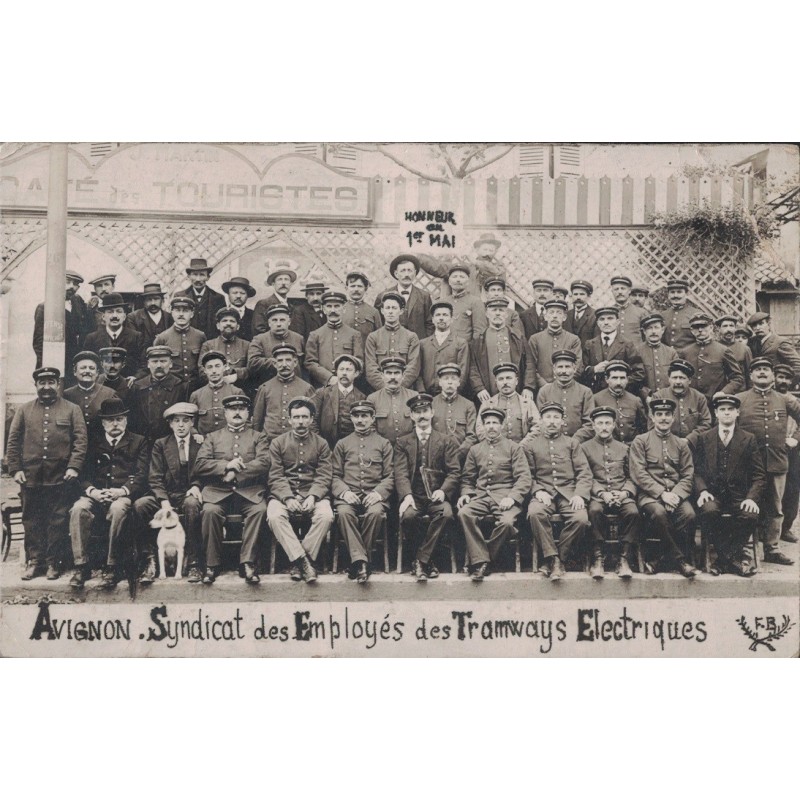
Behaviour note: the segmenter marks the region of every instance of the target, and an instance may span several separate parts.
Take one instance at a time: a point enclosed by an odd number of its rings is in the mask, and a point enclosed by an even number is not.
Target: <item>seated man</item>
[[[339,440],[351,434],[354,430],[350,414],[353,404],[366,398],[355,383],[363,373],[363,362],[356,356],[344,354],[337,357],[334,363],[335,382],[316,391],[312,399],[317,410],[315,421],[319,433],[332,449]]]
[[[229,371],[229,367],[226,357],[222,352],[211,350],[206,350],[201,357],[201,367],[208,381],[206,385],[194,391],[189,398],[189,402],[197,406],[198,410],[197,429],[202,436],[226,426],[222,402],[226,397],[241,394],[242,388],[234,384],[236,374]]]
[[[481,412],[488,408],[498,408],[504,411],[503,435],[517,443],[529,440],[540,433],[540,416],[536,404],[526,395],[520,395],[517,390],[519,374],[516,364],[509,362],[501,362],[492,369],[498,389],[498,392],[480,406],[476,423],[475,434],[478,440],[485,439],[485,434]]]
[[[103,432],[91,437],[81,481],[83,494],[71,508],[69,525],[75,569],[69,586],[81,590],[89,573],[88,546],[91,529],[96,515],[101,512],[110,524],[108,549],[100,588],[113,588],[118,581],[117,566],[122,557],[120,542],[133,503],[146,489],[149,450],[144,438],[128,431],[128,408],[117,398],[103,400],[98,416],[102,424]]]
[[[415,547],[415,556],[412,566],[412,575],[420,582],[439,575],[432,559],[437,543],[445,528],[453,523],[453,512],[450,500],[458,489],[460,474],[457,443],[453,437],[434,431],[431,426],[433,398],[427,394],[420,394],[407,401],[415,427],[414,431],[398,438],[395,451],[394,470],[397,495],[401,500],[399,508],[401,534]],[[422,531],[421,514],[429,517],[426,530]],[[403,566],[398,564],[398,572]]]
[[[470,448],[463,468],[461,495],[457,503],[458,513],[465,536],[472,581],[480,582],[486,577],[491,562],[495,561],[508,537],[517,534],[516,520],[531,486],[530,471],[523,447],[502,435],[506,415],[502,409],[489,407],[480,412],[486,438]],[[484,539],[479,522],[488,517],[494,518],[495,526],[488,540]]]
[[[745,577],[755,574],[755,567],[745,561],[744,549],[757,526],[760,511],[759,505],[766,486],[766,474],[763,460],[755,436],[736,425],[741,404],[739,397],[720,393],[711,400],[719,425],[699,436],[695,448],[695,473],[694,478],[700,521],[714,545],[718,557],[713,573],[730,572]],[[724,520],[722,514],[731,515]]]
[[[193,427],[199,410],[195,404],[179,402],[164,410],[163,416],[171,430],[169,434],[155,441],[151,452],[149,472],[150,493],[134,501],[134,510],[137,520],[139,552],[146,562],[139,583],[148,584],[153,582],[157,573],[156,551],[157,531],[148,525],[159,509],[171,509],[185,517],[182,523],[186,536],[185,552],[188,569],[188,581],[194,583],[201,581],[202,546],[200,524],[202,501],[199,481],[193,478],[193,469],[203,437],[193,433]],[[182,575],[183,564],[176,564],[177,575]]]
[[[638,542],[639,515],[635,500],[636,488],[629,476],[628,446],[613,438],[618,413],[611,406],[597,406],[591,414],[595,437],[581,445],[592,474],[592,488],[588,511],[588,516],[592,526],[593,548],[593,562],[591,573],[592,578],[602,579],[604,571],[602,544],[608,539],[609,527],[607,513],[619,516],[618,533],[623,546],[616,573],[622,578],[632,578],[630,563],[632,547]]]
[[[475,405],[457,392],[462,378],[462,367],[454,362],[439,366],[437,373],[441,392],[433,397],[432,406],[433,417],[432,426],[434,430],[454,437],[458,446],[459,460],[462,467],[470,447],[478,441],[475,433],[476,419]]]
[[[564,577],[564,565],[574,544],[587,534],[589,527],[586,505],[591,493],[592,477],[586,457],[577,440],[566,435],[563,428],[564,410],[558,403],[549,403],[541,407],[543,435],[526,443],[524,448],[532,474],[532,495],[528,508],[528,520],[536,543],[541,549],[545,563],[542,570],[555,581]],[[551,518],[554,513],[560,514],[564,521],[558,545],[554,542]]]
[[[370,556],[375,535],[385,528],[390,496],[394,488],[393,459],[393,445],[374,431],[375,407],[369,400],[354,403],[351,409],[354,432],[336,444],[332,457],[333,472],[332,493],[334,497],[339,530],[346,542],[351,560],[349,576],[362,584],[368,582],[370,571]]]
[[[626,362],[613,360],[606,365],[606,379],[607,387],[594,395],[595,406],[610,406],[616,411],[616,422],[615,435],[623,442],[628,444],[638,435],[647,431],[648,424],[647,413],[641,399],[627,390],[630,368]]]
[[[661,541],[664,554],[676,561],[680,572],[686,578],[693,579],[698,572],[688,561],[687,554],[694,548],[695,526],[695,513],[688,499],[692,493],[694,476],[694,465],[688,442],[672,433],[676,403],[669,399],[652,399],[650,405],[654,428],[634,439],[629,452],[630,474],[638,489],[638,504],[647,527],[653,530]]]
[[[592,438],[593,432],[590,415],[595,403],[591,390],[575,380],[577,357],[570,349],[553,352],[551,359],[555,379],[540,389],[536,399],[540,407],[550,403],[557,403],[564,411],[563,428],[566,436],[570,437],[575,436],[578,443]]]
[[[102,384],[98,381],[100,358],[96,353],[89,351],[83,351],[76,354],[73,359],[73,372],[77,381],[75,385],[63,391],[64,399],[76,405],[81,409],[88,433],[98,433],[102,430],[97,417],[102,401],[118,397],[115,391],[111,388]]]
[[[326,441],[311,430],[317,409],[315,405],[308,397],[296,397],[289,404],[291,431],[277,437],[270,443],[270,497],[267,509],[267,517],[270,528],[292,564],[290,576],[293,580],[304,580],[309,583],[316,581],[317,571],[314,565],[333,521],[333,512],[328,498],[332,480],[331,451]],[[292,518],[310,520],[310,528],[301,543],[292,525]]]
[[[269,469],[269,455],[267,437],[248,425],[250,401],[246,394],[228,396],[223,401],[226,427],[208,434],[201,445],[195,464],[194,477],[201,484],[203,504],[201,526],[207,569],[202,583],[211,584],[219,574],[222,561],[223,524],[234,500],[238,501],[244,520],[240,560],[247,583],[256,584],[260,582],[256,567],[258,540],[266,515],[264,495]]]

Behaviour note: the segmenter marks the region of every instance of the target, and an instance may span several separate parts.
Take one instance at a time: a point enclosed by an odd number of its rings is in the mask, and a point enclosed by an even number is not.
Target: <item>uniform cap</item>
[[[435,301],[431,306],[430,313],[432,317],[435,311],[439,308],[444,308],[448,310],[453,314],[453,306],[450,302],[444,301]]]
[[[147,359],[158,357],[171,357],[172,355],[171,347],[164,345],[153,345],[147,349],[145,354]]]
[[[433,398],[430,394],[425,393],[421,393],[408,399],[406,403],[410,410],[416,410],[420,408],[426,408],[431,406]]]
[[[659,411],[669,411],[674,413],[677,404],[672,400],[667,398],[652,398],[649,404],[652,412]]]
[[[659,323],[664,324],[664,319],[662,315],[657,313],[653,313],[646,316],[642,318],[640,322],[640,326],[641,330],[645,330],[654,324]]]
[[[794,373],[791,367],[785,364],[781,363],[773,366],[773,372],[775,375],[782,374],[794,380]],[[752,367],[752,361],[751,364]]]
[[[546,278],[535,278],[532,282],[532,287],[543,286],[547,287],[551,289],[554,287],[554,281]]]
[[[368,413],[374,416],[376,412],[374,403],[368,400],[361,400],[354,403],[351,407],[350,412],[351,416],[356,413],[360,412],[364,413]]]
[[[590,417],[593,421],[596,417],[605,416],[609,416],[616,420],[617,416],[616,410],[609,406],[598,406],[593,409],[590,413]]]
[[[42,367],[35,370],[32,375],[34,381],[41,379],[55,379],[56,381],[60,380],[61,376],[60,370],[53,367]]]
[[[690,327],[704,327],[708,325],[712,325],[713,321],[711,317],[707,314],[703,313],[699,313],[693,315],[690,319]]]
[[[398,368],[405,371],[406,363],[403,358],[391,356],[383,359],[379,362],[379,370],[383,372],[387,369],[392,368]]]
[[[164,419],[169,419],[173,416],[178,415],[196,416],[199,412],[199,409],[197,405],[187,402],[179,402],[166,409],[163,414]]]
[[[437,376],[440,376],[444,374],[455,374],[460,377],[462,375],[462,371],[461,366],[456,363],[452,362],[448,362],[439,366],[436,371]]]
[[[712,405],[715,409],[724,404],[732,405],[738,409],[741,405],[741,400],[734,395],[728,394],[721,392],[716,392],[712,398]]]
[[[547,402],[542,405],[539,410],[542,415],[548,411],[556,411],[563,416],[565,415],[564,407],[560,404],[555,402]]]
[[[118,358],[125,360],[127,356],[127,349],[120,347],[106,347],[98,349],[99,354],[102,358],[106,356],[113,358]]]
[[[185,306],[191,308],[193,311],[196,307],[196,303],[194,299],[188,296],[182,295],[177,295],[172,298],[171,302],[171,306],[173,309],[178,306]]]
[[[553,286],[553,294],[560,294],[564,298],[568,297],[569,291],[566,287],[560,286]]]
[[[468,275],[472,274],[471,273],[471,268],[467,265],[458,263],[451,266],[448,270],[448,276],[458,271],[463,272]]]
[[[205,366],[208,361],[216,359],[220,360],[224,363],[228,363],[226,357],[222,352],[214,350],[210,350],[205,352],[200,360],[202,366]]]
[[[693,377],[695,373],[695,370],[692,364],[688,361],[684,359],[675,359],[669,364],[668,373],[669,374],[676,370],[681,371],[689,377]]]
[[[389,291],[384,293],[381,297],[381,306],[387,299],[392,299],[396,301],[399,305],[401,309],[405,308],[406,303],[404,296],[397,292]]]
[[[519,368],[517,364],[510,362],[501,362],[494,366],[492,371],[495,376],[502,372],[514,372],[515,374],[519,374]]]
[[[593,294],[593,286],[591,282],[583,280],[574,280],[570,285],[570,290],[573,290],[577,288],[581,288],[585,290],[589,295]]]
[[[502,286],[504,292],[506,288],[506,282],[503,278],[497,277],[491,277],[484,281],[483,286],[484,288],[488,288],[494,285],[498,285]]]
[[[609,361],[605,368],[604,373],[605,375],[609,375],[611,371],[620,370],[624,370],[628,375],[630,372],[630,366],[624,361],[618,359]]]
[[[349,271],[345,277],[345,285],[352,279],[358,279],[362,280],[367,288],[369,288],[371,284],[367,276],[364,272],[356,270]]]
[[[485,303],[485,308],[500,308],[507,309],[509,304],[508,298],[504,297],[488,299]]]
[[[603,315],[611,315],[618,318],[619,316],[619,309],[615,306],[608,306],[596,309],[595,314],[596,319]]]
[[[272,348],[272,356],[275,357],[279,355],[289,354],[299,359],[299,354],[297,350],[294,346],[286,344],[282,344],[276,346]]]
[[[249,408],[251,404],[250,398],[246,395],[241,393],[228,396],[222,399],[222,404],[224,408],[245,406]]]
[[[323,305],[329,302],[338,302],[342,304],[347,303],[347,297],[343,292],[339,291],[332,290],[325,292],[322,296],[321,301]]]
[[[689,281],[684,279],[672,279],[667,282],[667,289],[683,289],[688,291],[690,286]]]
[[[566,311],[568,307],[566,301],[557,299],[553,299],[545,302],[544,307],[547,311],[553,308],[557,308]]]
[[[650,292],[649,288],[642,284],[636,284],[632,287],[631,294],[642,294],[649,297]]]
[[[504,410],[499,408],[489,407],[484,409],[480,412],[480,416],[482,421],[490,417],[494,417],[498,418],[502,422],[504,422],[506,418],[506,414]]]
[[[218,310],[215,314],[216,321],[219,322],[223,317],[229,316],[233,317],[239,322],[241,321],[241,317],[239,313],[235,308],[231,307],[223,307]]]
[[[276,315],[281,314],[285,314],[291,317],[292,313],[291,309],[287,306],[280,304],[274,304],[269,307],[265,313],[265,316],[267,320]]]
[[[753,359],[750,363],[750,372],[752,373],[755,369],[763,367],[767,367],[773,370],[773,365],[771,360],[769,358],[761,356]]]
[[[576,364],[578,356],[573,351],[564,349],[565,350],[558,350],[553,352],[551,358],[551,363],[555,364],[557,361],[566,360]]]
[[[632,281],[629,277],[622,275],[614,275],[610,280],[610,285],[612,286],[616,284],[626,285],[631,289],[633,285]]]

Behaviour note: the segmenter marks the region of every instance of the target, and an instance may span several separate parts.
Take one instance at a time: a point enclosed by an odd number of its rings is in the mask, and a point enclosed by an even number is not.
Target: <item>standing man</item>
[[[664,337],[664,342],[678,351],[692,344],[694,340],[690,323],[693,316],[700,313],[700,308],[688,301],[689,281],[682,279],[675,279],[667,282],[668,299],[671,306],[663,312],[666,330]]]
[[[223,402],[227,427],[209,433],[202,443],[195,463],[194,476],[201,484],[203,504],[201,526],[205,552],[206,570],[203,583],[212,584],[220,572],[222,560],[222,540],[225,517],[236,499],[244,518],[240,561],[247,583],[256,584],[260,582],[256,567],[259,536],[266,516],[264,494],[270,466],[267,437],[248,425],[250,401],[246,394],[228,396]]]
[[[532,281],[534,304],[520,315],[526,341],[533,335],[545,330],[547,326],[547,321],[545,315],[545,304],[553,298],[554,281],[544,278],[537,278]]]
[[[541,405],[543,435],[526,443],[524,448],[532,476],[531,498],[528,508],[528,520],[536,543],[541,549],[545,564],[544,570],[554,582],[561,579],[571,548],[589,532],[589,521],[586,510],[592,487],[592,476],[585,454],[577,440],[564,435],[564,409],[559,403],[546,403]],[[558,512],[565,521],[557,546],[553,537],[551,516]]]
[[[149,283],[144,285],[143,291],[141,295],[144,307],[134,311],[127,318],[127,324],[140,334],[143,348],[151,347],[156,336],[172,326],[173,320],[171,314],[163,309],[165,292],[163,292],[159,283]]]
[[[506,298],[507,285],[504,279],[498,277],[488,279],[484,285],[484,290],[486,297],[486,301]],[[504,322],[507,327],[512,330],[524,341],[524,330],[520,316],[516,310],[513,300],[506,300],[507,306]],[[487,315],[487,326],[488,324],[488,313]]]
[[[635,343],[622,338],[619,331],[619,309],[615,307],[599,308],[596,313],[596,321],[600,332],[598,336],[588,341],[583,347],[583,362],[585,366],[583,380],[595,394],[606,387],[605,370],[610,361],[623,361],[630,366],[629,382],[636,393],[645,379],[645,371]]]
[[[767,357],[757,356],[751,362],[752,389],[737,395],[741,402],[739,418],[739,427],[755,435],[764,463],[767,475],[766,486],[760,510],[760,531],[764,544],[764,561],[788,566],[795,562],[780,550],[781,529],[784,517],[782,500],[785,490],[789,464],[787,449],[788,418],[792,417],[800,425],[800,402],[791,393],[781,394],[774,389],[773,364]]]
[[[533,334],[528,341],[528,353],[529,361],[526,365],[525,386],[539,390],[554,379],[552,356],[555,351],[571,350],[576,356],[576,373],[580,375],[583,371],[581,341],[577,336],[564,330],[563,325],[566,318],[567,304],[561,300],[550,300],[545,303],[545,314],[547,321],[546,330]]]
[[[579,443],[592,437],[593,433],[591,413],[595,405],[594,398],[590,389],[575,380],[577,356],[570,350],[555,351],[551,358],[555,379],[540,390],[538,397],[539,406],[556,403],[562,407],[563,433],[568,437],[575,437]]]
[[[143,359],[144,351],[142,336],[130,326],[125,325],[127,304],[120,294],[111,293],[104,296],[98,309],[102,316],[103,325],[85,337],[85,349],[99,354],[100,349],[108,347],[120,347],[125,349],[127,354],[125,372],[126,376],[133,377],[142,377],[146,371]]]
[[[103,373],[98,379],[101,384],[115,392],[119,398],[125,401],[133,381],[123,375],[127,356],[126,349],[118,347],[109,347],[101,348],[99,352]]]
[[[134,502],[134,512],[137,522],[139,551],[146,562],[140,578],[140,584],[151,584],[157,575],[156,548],[157,536],[149,524],[159,509],[171,510],[184,516],[182,524],[186,535],[185,556],[188,566],[188,583],[199,583],[202,579],[202,558],[201,519],[202,499],[199,482],[192,475],[200,445],[192,431],[198,410],[194,404],[179,402],[166,409],[162,414],[171,431],[154,442],[151,453],[148,480],[150,492]],[[182,574],[183,564],[176,564],[177,576]]]
[[[95,330],[101,328],[104,324],[102,313],[99,307],[102,305],[103,298],[110,294],[115,292],[116,275],[112,274],[106,274],[87,282],[93,287],[92,295],[87,305],[90,312],[91,330]]]
[[[491,563],[496,560],[507,538],[518,533],[517,520],[531,485],[530,469],[522,446],[502,436],[505,414],[500,408],[485,408],[481,416],[486,438],[469,449],[462,473],[461,495],[457,503],[458,515],[466,539],[467,561],[473,581],[480,582],[486,577]],[[479,523],[487,517],[493,518],[495,525],[489,539],[485,540]]]
[[[401,358],[404,364],[403,387],[412,388],[419,377],[420,363],[420,350],[419,339],[415,333],[402,326],[401,315],[405,305],[405,299],[397,293],[387,292],[381,296],[381,308],[385,324],[378,330],[368,336],[365,346],[365,365],[367,381],[375,391],[384,387],[384,380],[379,364],[386,358]]]
[[[238,314],[239,322],[238,337],[249,342],[253,336],[253,328],[252,328],[254,312],[246,306],[247,300],[255,296],[256,292],[246,277],[235,277],[222,284],[222,290],[227,294],[227,306]],[[220,318],[216,317],[217,323]]]
[[[753,357],[767,357],[774,365],[783,364],[788,366],[792,371],[795,382],[800,381],[800,355],[792,343],[772,332],[770,315],[763,312],[757,312],[748,319],[747,325],[754,331],[749,343]]]
[[[241,394],[241,388],[234,384],[235,374],[228,372],[228,364],[226,356],[218,351],[209,350],[204,352],[201,358],[201,365],[208,382],[190,395],[190,403],[197,406],[197,430],[203,436],[226,425],[222,401],[229,396]]]
[[[288,309],[276,303],[268,309],[265,314],[268,327],[268,331],[256,335],[248,347],[247,356],[247,364],[250,374],[252,385],[257,388],[276,375],[276,365],[273,356],[273,352],[276,347],[291,346],[298,353],[297,374],[299,378],[302,372],[301,367],[304,356],[305,342],[301,335],[289,329],[291,317]]]
[[[63,397],[80,408],[83,415],[85,425],[88,432],[99,432],[101,426],[96,421],[103,401],[114,398],[118,396],[114,390],[105,385],[98,383],[100,357],[93,351],[83,351],[76,354],[73,359],[73,371],[77,384],[63,391]]]
[[[265,283],[273,288],[273,292],[265,298],[258,301],[253,312],[252,327],[253,336],[266,332],[268,328],[266,312],[274,305],[280,305],[291,312],[288,301],[288,295],[292,285],[297,279],[297,274],[286,261],[279,261],[276,265],[276,269],[268,275]]]
[[[631,291],[631,302],[635,305],[647,310],[646,303],[650,293],[648,288],[643,284],[634,284]]]
[[[328,443],[331,448],[340,440],[351,434],[354,430],[350,413],[353,405],[365,399],[365,396],[355,384],[358,378],[363,372],[363,362],[355,356],[344,354],[337,357],[334,363],[334,371],[337,380],[316,391],[312,399],[318,410],[315,419],[320,434]]]
[[[688,579],[694,578],[698,571],[689,563],[688,554],[694,550],[696,514],[689,501],[693,488],[694,467],[689,444],[672,432],[676,405],[674,400],[655,398],[649,403],[654,424],[653,430],[636,437],[630,447],[629,457],[631,478],[638,488],[638,504],[645,524],[656,533],[661,542],[664,553],[675,561],[681,574]]]
[[[193,302],[193,315],[187,324],[203,333],[206,339],[214,338],[216,334],[216,312],[225,306],[225,297],[207,286],[212,271],[204,258],[192,258],[186,271],[191,285],[186,289],[176,292],[172,302],[173,313],[175,309],[175,302],[178,297],[190,298]],[[154,343],[158,344],[163,343],[156,338]]]
[[[367,399],[375,407],[375,425],[377,433],[394,445],[399,437],[411,432],[413,426],[407,401],[417,395],[417,392],[402,385],[405,365],[401,358],[387,357],[379,363],[383,381],[383,387],[369,395]]]
[[[669,384],[669,365],[678,357],[676,350],[662,342],[665,329],[663,316],[653,313],[643,318],[640,324],[644,341],[636,345],[637,353],[643,364],[645,377],[639,394],[645,402],[651,396],[660,389],[667,388]]]
[[[738,319],[733,315],[724,315],[715,320],[719,342],[730,349],[732,355],[739,365],[743,375],[745,389],[750,388],[749,375],[750,363],[752,359],[752,353],[747,343],[748,336],[743,343],[736,338],[736,332],[739,326]]]
[[[480,442],[486,435],[482,421],[482,412],[488,408],[499,408],[504,412],[503,435],[512,441],[520,443],[540,434],[540,415],[536,404],[528,397],[517,392],[519,376],[517,366],[512,362],[497,364],[494,369],[494,375],[499,392],[481,404],[475,426],[475,435]]]
[[[429,293],[412,284],[420,270],[420,261],[413,255],[401,255],[392,260],[389,267],[389,272],[397,282],[395,286],[377,296],[374,304],[376,308],[381,310],[385,321],[386,315],[383,301],[387,295],[399,295],[403,303],[398,321],[402,326],[416,335],[419,340],[431,335],[433,331],[430,310],[432,301]]]
[[[747,578],[756,572],[755,567],[745,562],[744,548],[754,533],[758,522],[759,506],[767,481],[762,458],[755,436],[736,425],[741,402],[738,397],[721,393],[712,398],[718,425],[700,436],[695,447],[695,490],[701,523],[713,543],[717,554],[715,574],[728,571]]]
[[[592,527],[593,551],[592,578],[602,579],[604,573],[603,554],[603,543],[609,538],[609,521],[607,515],[612,514],[619,516],[618,536],[623,544],[617,570],[620,579],[633,577],[630,562],[633,547],[638,543],[639,513],[635,502],[636,488],[630,477],[628,445],[615,440],[613,434],[618,419],[614,409],[608,406],[597,406],[592,412],[594,437],[581,445],[592,475],[591,497],[587,514]]]
[[[637,344],[641,341],[640,330],[641,319],[648,314],[642,307],[633,304],[630,300],[630,296],[633,284],[629,277],[619,275],[611,277],[610,286],[618,312],[620,322],[618,331],[620,339]]]
[[[462,378],[462,390],[466,384],[469,366],[469,348],[468,341],[454,332],[452,328],[453,306],[449,301],[437,301],[431,305],[431,313],[435,329],[433,334],[420,342],[420,375],[416,387],[433,395],[438,391],[438,367],[446,363],[456,363],[460,365]]]
[[[449,267],[447,281],[451,291],[449,299],[452,310],[452,325],[455,335],[467,341],[480,336],[486,329],[488,324],[483,302],[480,295],[469,291],[470,271],[468,266],[460,264]]]
[[[470,292],[480,296],[481,288],[486,289],[488,281],[495,278],[506,279],[506,266],[497,256],[497,252],[503,244],[490,233],[484,233],[473,243],[475,271],[475,275],[470,285]]]
[[[69,401],[58,396],[60,372],[57,368],[38,368],[33,374],[37,398],[17,407],[10,427],[6,451],[8,471],[20,488],[26,567],[21,579],[30,580],[46,567],[47,579],[54,580],[60,576],[60,561],[65,555],[67,524],[72,492],[84,464],[87,451],[87,430],[80,409]]]
[[[782,511],[784,516],[781,532],[781,540],[797,544],[798,538],[790,531],[797,516],[800,503],[800,449],[798,445],[798,424],[791,416],[787,420],[787,434],[786,438],[788,465],[786,485],[783,495]],[[788,394],[794,381],[791,369],[784,364],[779,364],[774,367],[775,391],[783,395]]]
[[[325,325],[325,318],[322,308],[321,300],[327,289],[323,276],[316,273],[309,276],[304,289],[305,299],[292,310],[290,326],[290,331],[297,333],[305,343],[311,332]]]
[[[607,388],[594,395],[594,403],[596,407],[602,406],[612,408],[615,412],[615,424],[614,433],[624,444],[630,444],[636,436],[647,431],[648,425],[647,412],[643,403],[639,397],[627,391],[628,377],[630,370],[629,365],[622,361],[610,361],[606,367],[606,380]],[[593,426],[596,434],[597,427]]]
[[[346,275],[345,282],[347,297],[347,301],[343,307],[341,320],[343,324],[355,329],[361,334],[364,345],[369,334],[379,329],[383,324],[380,313],[377,308],[364,301],[366,291],[370,286],[370,282],[359,265],[359,269],[352,270]]]
[[[399,503],[400,534],[413,543],[415,556],[412,566],[412,575],[420,582],[439,575],[432,558],[439,539],[445,529],[453,524],[452,500],[458,489],[460,478],[458,447],[454,438],[432,430],[432,397],[426,393],[411,398],[407,403],[415,429],[397,440],[394,462],[395,484]],[[427,529],[422,529],[421,515],[428,515]],[[398,564],[398,571],[402,571],[402,564]]]
[[[570,293],[572,298],[573,306],[568,312],[564,326],[565,330],[578,336],[583,346],[598,334],[596,323],[596,314],[594,309],[587,304],[593,292],[593,285],[587,280],[574,280],[570,285]]]
[[[694,447],[698,437],[712,426],[711,414],[705,396],[689,385],[690,381],[694,374],[694,369],[690,363],[682,359],[676,359],[669,366],[669,388],[658,390],[651,399],[667,399],[674,403],[672,433],[687,440],[690,446]],[[650,423],[651,427],[653,422],[651,414]]]
[[[201,379],[207,379],[203,363],[204,356],[211,351],[224,354],[226,367],[226,382],[236,383],[245,391],[250,388],[249,382],[250,372],[247,362],[248,353],[250,342],[241,336],[241,316],[235,308],[222,308],[216,314],[218,336],[203,343],[200,350],[200,373]]]
[[[181,295],[173,297],[171,307],[173,318],[173,325],[165,332],[157,335],[154,341],[154,346],[165,346],[169,348],[172,360],[172,374],[187,385],[190,392],[201,385],[199,366],[200,351],[207,337],[205,333],[191,325],[195,310],[195,302],[192,297]]]
[[[440,365],[437,371],[440,392],[433,397],[432,404],[433,419],[432,424],[433,429],[454,438],[458,446],[459,461],[462,467],[470,447],[478,441],[475,433],[476,419],[475,404],[459,394],[459,388],[462,378],[461,365],[454,363]]]
[[[314,565],[333,521],[333,512],[328,498],[332,481],[332,456],[327,442],[312,430],[317,407],[308,397],[296,397],[289,403],[291,430],[273,440],[270,446],[270,497],[267,509],[267,518],[270,528],[292,564],[290,576],[293,580],[304,580],[309,583],[316,581],[317,571]],[[310,526],[301,544],[291,520],[310,520]]]
[[[370,556],[375,536],[385,529],[390,497],[394,488],[393,451],[391,444],[374,431],[375,407],[368,401],[361,401],[352,405],[351,412],[354,432],[336,444],[332,459],[333,473],[332,488],[339,530],[347,545],[351,560],[349,576],[362,584],[368,582],[370,571]]]

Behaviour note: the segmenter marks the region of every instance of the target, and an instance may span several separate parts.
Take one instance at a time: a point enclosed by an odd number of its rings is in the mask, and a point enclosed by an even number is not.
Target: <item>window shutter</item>
[[[547,173],[548,169],[548,155],[547,148],[543,145],[520,145],[519,150],[519,174],[522,176],[543,175]]]
[[[108,155],[119,147],[121,143],[103,142],[91,142],[89,145],[89,154],[90,160],[95,161],[99,160]]]
[[[579,145],[557,145],[555,149],[554,157],[555,177],[579,177],[583,173],[581,149]]]
[[[300,155],[305,155],[320,159],[322,155],[322,145],[315,143],[296,143],[294,146],[295,152]]]
[[[354,147],[346,145],[337,145],[334,149],[328,148],[326,154],[328,164],[332,167],[348,174],[356,174],[359,168],[359,153]]]

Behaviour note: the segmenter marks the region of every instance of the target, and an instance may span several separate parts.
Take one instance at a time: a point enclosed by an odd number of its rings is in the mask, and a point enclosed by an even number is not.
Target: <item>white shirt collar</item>
[[[352,384],[348,387],[346,388],[341,385],[342,384],[337,384],[339,389],[340,393],[344,395],[348,395],[352,392],[354,387]]]
[[[162,318],[163,314],[163,310],[159,308],[155,314],[154,314],[149,311],[146,312],[151,319],[156,322],[160,322]]]

